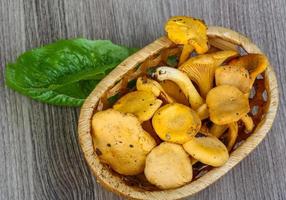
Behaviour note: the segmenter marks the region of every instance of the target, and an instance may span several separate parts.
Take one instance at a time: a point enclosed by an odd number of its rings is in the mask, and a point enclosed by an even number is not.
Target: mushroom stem
[[[186,74],[177,69],[165,66],[164,66],[157,68],[154,74],[152,75],[155,77],[160,81],[166,80],[170,80],[176,83],[180,88],[187,98],[192,108],[196,110],[197,109],[204,103],[202,98]]]
[[[179,65],[177,66],[179,66],[185,62],[189,57],[190,54],[194,49],[191,45],[187,44],[186,43],[183,47],[183,48],[179,61]]]
[[[188,58],[191,51],[194,50],[199,54],[203,54],[207,52],[208,51],[207,36],[207,27],[203,21],[189,17],[181,16],[176,16],[169,19],[165,26],[165,29],[167,33],[169,39],[176,44],[179,44],[184,45],[182,54],[181,55],[179,65],[181,64]]]
[[[252,131],[254,127],[254,124],[252,119],[247,113],[245,116],[244,114],[241,118],[241,119],[243,122],[245,126],[245,131],[248,133]]]
[[[228,126],[226,125],[221,125],[213,124],[211,128],[210,129],[210,133],[214,136],[218,138],[220,138],[225,131],[227,130]]]
[[[197,110],[197,113],[200,119],[203,120],[209,117],[209,112],[207,106],[207,104],[205,104],[201,105]]]
[[[202,134],[208,135],[209,134],[209,130],[207,126],[204,124],[203,124],[200,129],[199,132],[200,133],[204,133]]]
[[[228,142],[227,146],[228,152],[229,150],[230,152],[233,147],[237,138],[238,134],[238,127],[237,122],[233,122],[233,123],[228,124],[228,131],[227,138]]]

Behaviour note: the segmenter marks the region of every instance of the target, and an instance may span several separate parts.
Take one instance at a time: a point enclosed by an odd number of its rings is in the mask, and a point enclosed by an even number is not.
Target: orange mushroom
[[[191,81],[185,73],[177,69],[165,66],[164,66],[157,68],[155,72],[151,75],[156,78],[160,81],[169,80],[175,82],[180,88],[187,98],[192,108],[196,110],[198,108],[204,103],[202,98],[194,86]]]
[[[225,145],[217,138],[213,136],[208,134],[204,134],[200,133],[201,134],[198,134],[186,143],[182,145],[187,153],[188,152],[192,157],[205,164],[211,165],[212,166],[217,167],[221,166],[226,163],[229,157],[228,151]]]
[[[165,101],[169,103],[173,103],[174,101],[165,91],[160,84],[156,81],[151,79],[139,77],[136,82],[136,87],[138,91],[149,91],[151,92],[157,97],[161,96]]]
[[[198,116],[196,112],[189,107],[181,104],[175,103],[171,103],[173,104],[168,104],[160,108],[154,115],[152,119],[152,124],[156,133],[162,140],[175,143],[182,144],[186,142],[192,138],[200,129],[201,125],[201,121]]]
[[[249,74],[249,73],[244,67],[232,65],[228,65],[226,66],[222,66],[216,69],[215,73],[215,77],[216,85],[231,85],[236,87],[242,91],[242,92],[248,94],[251,88],[251,80]]]
[[[135,91],[127,94],[122,97],[113,105],[113,109],[125,113],[129,113],[133,114],[139,118],[140,122],[142,122],[150,119],[158,108],[161,106],[162,102],[161,100],[157,99],[155,95],[152,92],[148,91]]]
[[[249,71],[251,81],[250,86],[252,87],[253,84],[257,76],[263,72],[269,65],[269,62],[266,56],[262,54],[247,54],[249,55],[245,55],[231,61],[229,64],[230,65],[240,66],[243,67]]]
[[[215,72],[216,70],[222,63],[231,58],[238,56],[238,53],[235,51],[228,50],[230,51],[218,51],[218,52],[201,55],[196,56],[189,59],[179,67],[179,69],[187,74],[191,80],[195,82],[199,88],[201,96],[205,98],[210,89],[213,87],[214,77]]]
[[[215,124],[222,125],[231,123],[239,120],[243,116],[248,113],[250,109],[248,99],[239,89],[233,86],[227,85],[222,85],[214,88],[209,92],[206,99],[206,103],[209,109],[210,117],[211,121],[215,123]]]
[[[195,49],[198,54],[202,54],[208,51],[207,38],[207,27],[203,21],[189,17],[183,16],[176,16],[171,18],[166,22],[165,29],[167,33],[170,40],[177,44],[182,44],[183,46],[184,44],[182,53],[180,57],[179,64],[180,65],[188,58],[191,52]]]

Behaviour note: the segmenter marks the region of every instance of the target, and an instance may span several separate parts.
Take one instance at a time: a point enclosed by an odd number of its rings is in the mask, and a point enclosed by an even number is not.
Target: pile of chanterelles
[[[229,157],[229,153],[235,144],[238,134],[238,121],[244,122],[246,132],[251,132],[255,126],[249,114],[250,110],[248,97],[253,84],[257,76],[264,71],[268,64],[267,58],[263,55],[251,54],[240,56],[238,52],[230,50],[208,53],[207,34],[207,27],[202,21],[188,17],[172,17],[167,23],[165,28],[170,40],[179,45],[183,45],[177,68],[162,66],[158,67],[149,77],[145,76],[137,78],[136,90],[123,96],[109,109],[95,113],[92,119],[92,125],[94,145],[102,162],[106,163],[115,171],[124,175],[136,175],[144,172],[148,181],[162,189],[167,189],[181,186],[192,180],[193,175],[192,164],[198,161],[214,167],[218,167],[226,163]],[[163,142],[158,144],[151,135],[142,128],[142,123],[149,120],[152,122],[152,126],[156,133]],[[227,140],[225,144],[219,139],[225,132]],[[182,104],[175,101],[184,97],[188,103]],[[211,122],[211,126],[206,126],[205,121]],[[195,56],[190,56],[193,51],[197,52]]]

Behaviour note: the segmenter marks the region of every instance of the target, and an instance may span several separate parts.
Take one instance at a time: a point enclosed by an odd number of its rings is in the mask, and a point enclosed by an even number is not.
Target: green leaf
[[[152,76],[156,71],[156,67],[151,67],[147,69],[147,74],[149,77],[153,77]]]
[[[177,66],[178,63],[177,56],[173,55],[171,57],[170,55],[167,59],[167,62],[166,62],[168,66],[174,67]]]
[[[133,48],[128,48],[113,44],[111,41],[103,40],[97,40],[93,41],[84,39],[73,39],[71,40],[62,40],[27,52],[19,56],[16,62],[7,65],[6,70],[6,84],[11,88],[19,92],[36,100],[47,103],[56,105],[73,106],[80,106],[99,81],[104,77],[121,62],[137,50]]]
[[[114,106],[112,105],[115,104],[116,101],[120,98],[121,94],[119,93],[115,94],[115,95],[110,97],[107,99],[110,106]]]
[[[134,80],[130,80],[127,84],[127,88],[130,90],[134,89],[136,87],[136,83],[137,79],[132,79]]]

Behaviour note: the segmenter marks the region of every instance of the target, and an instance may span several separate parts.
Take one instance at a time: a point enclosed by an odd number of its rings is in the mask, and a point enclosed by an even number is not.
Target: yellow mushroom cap
[[[138,117],[138,119],[142,122],[150,119],[158,108],[161,106],[162,102],[161,100],[157,99],[155,95],[152,92],[148,91],[135,91],[127,94],[120,98],[113,107],[114,109],[124,113],[131,113]]]
[[[229,157],[228,151],[225,145],[218,139],[214,136],[210,135],[207,135],[199,133],[198,135],[194,137],[190,140],[187,143],[183,144],[184,149],[194,158],[205,164],[211,165],[212,166],[217,167],[221,166],[226,163]]]
[[[165,26],[165,29],[167,33],[170,40],[177,44],[191,45],[194,48],[198,54],[202,54],[206,52],[207,52],[208,48],[207,41],[207,27],[203,21],[189,17],[183,16],[174,16],[168,20]]]
[[[161,96],[165,101],[169,103],[173,103],[174,101],[165,91],[161,85],[156,81],[151,79],[140,77],[139,77],[136,82],[136,87],[138,91],[149,91],[151,92],[157,97]]]
[[[243,67],[249,71],[251,82],[251,87],[254,82],[257,76],[265,70],[269,64],[269,62],[266,56],[262,54],[247,54],[249,55],[245,55],[233,60],[228,64],[230,65],[234,65]]]
[[[230,58],[232,58],[238,56],[238,53],[235,51],[228,50],[230,51],[220,51],[212,53],[201,55],[196,56],[189,59],[179,67],[180,70],[184,72],[188,75],[190,79],[196,83],[200,89],[200,92],[203,97],[207,97],[206,96],[209,90],[213,87],[213,83],[215,71],[217,68],[219,66],[225,61]]]
[[[109,110],[102,111],[95,113],[92,119],[92,132],[94,148],[101,161],[110,165],[112,169],[121,174],[128,175],[134,175],[142,173],[144,171],[146,156],[156,144],[155,140],[142,128],[138,119],[134,115],[130,114],[125,114],[120,112],[113,109],[107,109]]]
[[[167,189],[176,188],[181,186],[191,181],[193,176],[192,167],[191,161],[189,156],[184,150],[181,145],[165,142],[163,142],[158,146],[153,149],[148,155],[146,159],[146,164],[144,172],[146,177],[149,182],[153,184],[162,189]]]
[[[211,121],[219,125],[228,124],[232,122],[238,121],[242,116],[249,112],[250,109],[248,99],[239,89],[233,86],[227,85],[222,85],[214,88],[210,90],[206,98],[206,103],[209,109],[210,117]]]
[[[161,92],[159,87],[158,87],[156,83],[157,83],[157,82],[147,78],[144,79],[143,77],[139,77],[136,82],[136,86],[137,90],[142,91],[148,91],[152,92],[157,98],[159,96]]]
[[[198,116],[196,112],[187,106],[181,104],[175,103],[171,103],[173,104],[168,104],[164,106],[157,110],[152,119],[152,124],[156,133],[162,140],[177,143],[182,144],[186,142],[192,138],[199,130],[201,126],[201,121]]]
[[[242,91],[243,93],[247,93],[249,92],[251,88],[250,87],[251,81],[249,75],[249,73],[244,67],[231,65],[226,65],[228,66],[222,66],[216,69],[215,73],[215,77],[216,85],[231,85],[236,87]]]

